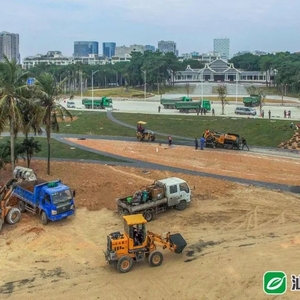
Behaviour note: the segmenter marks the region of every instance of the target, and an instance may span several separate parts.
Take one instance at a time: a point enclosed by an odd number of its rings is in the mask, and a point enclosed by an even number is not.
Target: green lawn
[[[223,117],[199,116],[177,116],[155,115],[145,115],[139,114],[139,118],[147,122],[147,128],[156,131],[173,135],[177,135],[191,138],[200,137],[203,132],[207,129],[218,132],[225,132],[236,133],[245,137],[250,145],[255,146],[277,147],[280,142],[290,139],[294,132],[290,127],[289,129],[290,121],[286,120],[276,120],[276,122],[265,119],[228,118]],[[128,124],[135,125],[136,120],[136,116],[131,114],[118,113],[114,113],[114,117]]]
[[[68,123],[60,123],[60,132],[63,133],[77,134],[92,135],[99,135],[122,136],[135,136],[135,130],[121,126],[110,121],[107,117],[105,112],[84,112],[72,111],[74,118],[79,117],[75,121]],[[133,120],[133,123],[136,123],[137,115],[130,114]]]
[[[91,152],[80,149],[75,147],[71,147],[71,146],[53,139],[51,139],[51,158],[58,158],[79,159],[88,160],[111,161],[117,161],[122,162],[122,160],[119,160]],[[36,137],[35,136],[35,140],[39,141],[42,146],[42,151],[34,155],[33,159],[38,157],[43,158],[47,157],[47,147],[46,138]],[[4,137],[1,141],[1,143],[4,142],[9,139],[8,137]],[[23,139],[24,138],[18,138],[17,141],[22,143]],[[76,149],[71,149],[74,148]]]

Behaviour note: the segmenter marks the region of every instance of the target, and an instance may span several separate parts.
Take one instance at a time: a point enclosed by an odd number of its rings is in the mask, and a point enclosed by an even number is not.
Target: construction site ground
[[[46,162],[33,160],[32,167],[39,176],[47,180],[60,178],[76,191],[77,212],[75,217],[43,226],[37,217],[24,212],[20,222],[14,226],[5,225],[1,233],[0,280],[0,299],[134,299],[184,299],[188,300],[215,299],[270,299],[262,290],[263,274],[269,270],[281,270],[287,273],[288,289],[285,295],[273,299],[299,299],[298,293],[290,291],[290,275],[300,273],[300,228],[300,195],[233,183],[228,181],[157,170],[111,165],[90,164],[82,162],[51,162],[51,176],[46,175]],[[115,198],[126,196],[157,179],[172,176],[181,177],[189,183],[193,193],[192,204],[184,211],[173,210],[157,215],[147,228],[155,233],[180,232],[188,244],[182,256],[163,249],[164,261],[160,267],[152,268],[145,262],[136,264],[128,274],[121,274],[106,264],[102,250],[106,249],[106,235],[123,229],[123,220],[115,213]],[[299,184],[299,159],[251,153],[246,151],[195,150],[191,147],[175,146],[170,148],[165,145],[96,140],[78,140],[71,140],[85,146],[127,157],[171,166],[217,174],[295,185]],[[2,182],[9,178],[9,170],[0,174]]]

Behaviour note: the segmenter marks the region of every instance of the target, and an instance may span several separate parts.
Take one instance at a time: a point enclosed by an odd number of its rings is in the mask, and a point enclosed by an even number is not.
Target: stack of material
[[[296,130],[293,136],[290,140],[282,142],[278,145],[278,149],[279,148],[287,149],[300,150],[300,129]]]
[[[164,196],[164,189],[161,187],[157,187],[153,189],[152,188],[151,195],[152,200],[158,200],[163,198]]]

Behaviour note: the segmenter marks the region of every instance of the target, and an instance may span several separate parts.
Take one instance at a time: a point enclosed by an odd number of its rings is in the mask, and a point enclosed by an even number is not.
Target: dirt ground
[[[61,179],[76,191],[76,204],[78,209],[75,217],[43,226],[37,217],[24,213],[20,222],[13,226],[5,225],[0,235],[1,254],[0,259],[0,299],[79,299],[84,297],[88,299],[185,299],[189,300],[222,299],[299,299],[299,294],[290,291],[290,274],[300,274],[300,228],[300,196],[218,180],[163,171],[139,169],[110,165],[52,162],[52,176],[46,176],[46,162],[34,161],[32,167],[39,176],[45,179]],[[192,204],[183,212],[173,210],[156,216],[147,228],[155,233],[180,232],[189,244],[181,256],[163,249],[164,261],[160,267],[151,269],[146,262],[134,265],[130,273],[121,274],[106,264],[102,250],[106,250],[106,234],[123,229],[122,219],[115,213],[115,199],[133,192],[156,179],[175,176],[185,179],[193,190]],[[129,157],[218,174],[283,183],[299,184],[299,160],[252,154],[247,152],[211,151],[196,151],[189,147],[176,147],[167,149],[163,146],[104,141],[87,141],[72,140],[84,145]],[[288,290],[285,296],[271,297],[264,294],[262,287],[262,275],[269,270],[282,270],[288,275]],[[1,172],[1,181],[8,179],[8,174]]]

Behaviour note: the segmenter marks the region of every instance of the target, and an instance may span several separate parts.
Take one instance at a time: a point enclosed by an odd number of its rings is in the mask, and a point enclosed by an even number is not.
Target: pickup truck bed
[[[158,200],[149,200],[145,203],[143,203],[129,204],[127,201],[127,197],[125,198],[117,199],[117,204],[119,212],[120,212],[121,209],[122,211],[126,210],[130,213],[128,214],[134,214],[141,211],[145,211],[148,209],[153,209],[161,205],[165,205],[168,203],[168,199],[167,198],[163,198]]]

